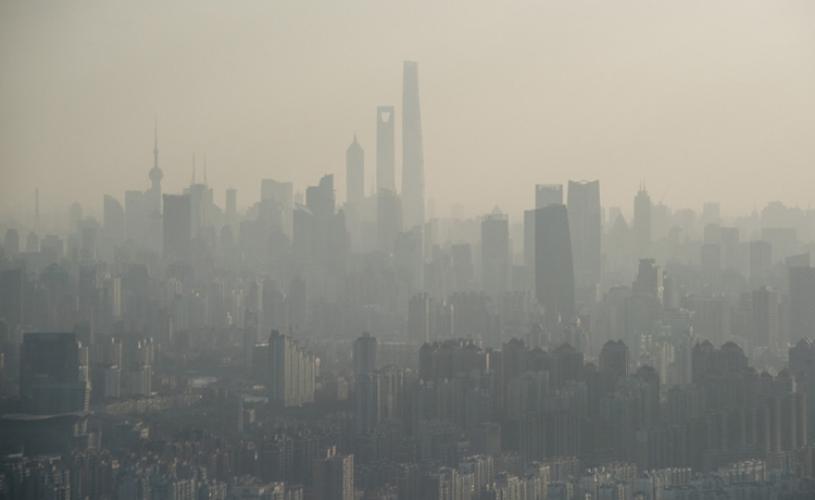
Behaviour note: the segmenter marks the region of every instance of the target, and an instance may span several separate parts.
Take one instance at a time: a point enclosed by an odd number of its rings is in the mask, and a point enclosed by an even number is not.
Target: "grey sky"
[[[651,0],[506,2],[484,0],[338,1],[95,1],[55,2],[3,0],[0,11],[0,211],[30,200],[35,186],[39,186],[45,210],[61,208],[78,198],[89,211],[99,211],[103,192],[121,197],[124,189],[146,189],[151,162],[153,116],[158,115],[165,191],[178,191],[189,182],[193,152],[208,158],[208,177],[221,204],[226,186],[238,187],[241,208],[258,199],[260,177],[294,180],[299,190],[325,173],[336,173],[338,197],[344,193],[344,152],[355,131],[366,151],[367,185],[373,185],[375,108],[379,103],[400,106],[402,60],[419,61],[428,199],[436,199],[437,214],[447,215],[451,204],[460,202],[470,214],[485,212],[497,204],[514,214],[532,204],[533,183],[599,177],[604,204],[629,206],[638,183],[645,180],[654,198],[676,206],[700,207],[703,201],[720,197],[725,212],[746,211],[775,199],[808,207],[814,199],[815,174],[815,2],[800,0],[655,1]]]

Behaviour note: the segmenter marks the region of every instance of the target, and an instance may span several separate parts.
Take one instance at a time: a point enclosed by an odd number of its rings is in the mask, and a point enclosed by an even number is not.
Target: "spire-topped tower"
[[[364,152],[357,139],[357,135],[354,133],[353,141],[346,151],[346,178],[347,180],[346,201],[350,203],[356,203],[361,201],[364,197]]]
[[[158,146],[157,119],[154,123],[154,150],[153,148],[154,163],[148,174],[151,184],[150,188],[147,192],[147,196],[149,200],[151,210],[156,213],[161,213],[161,203],[162,193],[161,182],[163,178],[163,172],[159,166],[158,155],[159,155]]]

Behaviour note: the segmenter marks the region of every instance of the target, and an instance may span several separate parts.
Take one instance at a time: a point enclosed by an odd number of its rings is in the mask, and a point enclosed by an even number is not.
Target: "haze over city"
[[[815,155],[815,3],[802,1],[651,2],[645,0],[513,2],[294,2],[0,2],[0,500],[812,500],[815,496]]]
[[[258,177],[288,178],[301,187],[323,172],[340,172],[345,145],[355,131],[366,150],[374,151],[374,107],[399,100],[400,60],[421,60],[428,196],[439,215],[447,216],[455,203],[471,216],[498,207],[517,214],[531,201],[526,185],[551,180],[602,179],[604,204],[627,207],[632,189],[644,181],[656,199],[678,207],[696,208],[719,195],[718,186],[734,186],[721,201],[725,213],[748,212],[774,199],[808,207],[815,178],[813,130],[815,73],[815,6],[806,1],[654,2],[621,0],[612,2],[572,1],[520,2],[453,1],[449,2],[303,1],[249,2],[228,6],[212,1],[59,4],[11,1],[0,4],[0,110],[0,165],[5,180],[0,187],[0,206],[7,212],[30,208],[33,190],[40,187],[44,212],[77,200],[98,213],[100,205],[85,183],[89,175],[98,189],[114,193],[143,180],[143,167],[150,162],[153,120],[158,117],[167,188],[179,189],[190,181],[193,153],[208,159],[210,181],[253,193]],[[488,200],[475,178],[494,188]]]

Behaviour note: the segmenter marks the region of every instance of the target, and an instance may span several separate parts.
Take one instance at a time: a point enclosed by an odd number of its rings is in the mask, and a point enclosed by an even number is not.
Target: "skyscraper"
[[[399,197],[394,191],[386,189],[380,189],[377,195],[377,236],[379,249],[384,252],[389,253],[393,251],[395,241],[397,236],[402,230],[402,212],[401,201]]]
[[[377,193],[385,190],[396,193],[395,174],[395,112],[393,106],[379,106],[377,109],[377,133],[376,168],[376,187]]]
[[[405,61],[403,68],[402,134],[402,149],[403,153],[402,172],[403,227],[409,229],[417,226],[422,227],[424,223],[425,209],[423,152],[417,63],[412,61]]]
[[[87,375],[87,353],[83,353],[75,333],[37,333],[26,333],[21,348],[20,377],[20,394],[24,411],[28,413],[45,415],[74,412],[83,412],[88,410],[90,388]]]
[[[313,473],[314,493],[313,498],[318,498],[322,500],[354,500],[354,455],[337,455],[336,447],[328,448],[324,458],[315,461]]]
[[[634,210],[633,227],[636,250],[641,258],[650,252],[651,239],[651,212],[652,206],[650,197],[644,187],[641,187],[636,196],[634,202]]]
[[[373,372],[376,368],[377,346],[377,339],[368,333],[364,333],[363,335],[355,340],[353,344],[353,362],[355,375],[364,375]]]
[[[497,210],[483,218],[481,225],[481,245],[482,279],[484,291],[491,296],[499,296],[506,292],[508,287],[510,263],[509,230],[508,217]]]
[[[285,407],[300,406],[314,401],[316,366],[316,357],[311,353],[303,349],[292,337],[281,334],[277,331],[272,331],[268,345],[268,367],[267,380],[271,400]]]
[[[596,285],[601,279],[601,243],[602,229],[599,181],[585,181],[579,182],[569,181],[568,188],[568,216],[574,259],[575,279],[578,287],[587,287]]]
[[[168,262],[177,261],[184,261],[189,258],[191,250],[192,226],[192,219],[190,199],[188,195],[171,195],[165,194],[163,197],[164,201],[163,224],[163,251],[164,257]]]
[[[120,203],[113,197],[109,195],[105,195],[103,205],[103,230],[106,237],[110,239],[113,243],[118,244],[125,240],[125,213]]]
[[[535,187],[535,208],[543,208],[549,205],[556,204],[560,205],[563,204],[563,186],[559,184],[537,184]]]
[[[347,148],[346,155],[346,203],[353,204],[360,202],[364,197],[364,151],[358,142],[355,134],[352,144]]]
[[[802,339],[812,339],[815,335],[815,267],[790,267],[789,272],[789,295],[790,299],[789,312],[789,321],[790,343],[795,344]]]
[[[567,208],[561,204],[553,204],[536,210],[535,225],[535,249],[536,295],[539,302],[544,308],[545,320],[550,325],[571,321],[575,315],[575,291],[573,261]]]

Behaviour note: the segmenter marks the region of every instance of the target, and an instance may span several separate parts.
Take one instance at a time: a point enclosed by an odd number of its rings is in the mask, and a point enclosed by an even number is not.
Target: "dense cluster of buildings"
[[[178,194],[163,192],[157,135],[147,189],[103,196],[101,219],[74,203],[60,226],[39,219],[3,222],[0,249],[0,499],[349,500],[569,500],[802,499],[815,497],[815,269],[810,261],[815,245],[815,211],[774,204],[747,216],[723,216],[717,203],[706,204],[700,212],[654,203],[643,185],[636,193],[631,212],[601,205],[599,180],[536,185],[527,210],[517,217],[497,209],[481,217],[437,217],[427,208],[417,64],[405,62],[402,105],[376,107],[375,168],[367,169],[363,141],[355,136],[345,155],[345,198],[338,201],[332,173],[304,189],[271,177],[259,181],[260,195],[238,204],[238,191],[226,188],[223,205],[194,162],[191,184]],[[401,146],[396,139],[397,113],[401,115]],[[397,151],[401,151],[401,183],[397,174]]]

